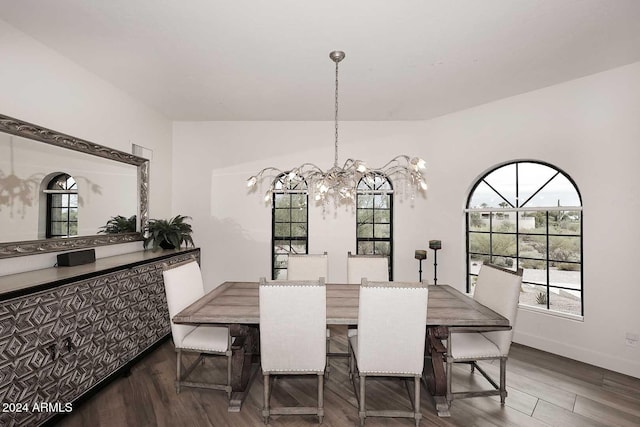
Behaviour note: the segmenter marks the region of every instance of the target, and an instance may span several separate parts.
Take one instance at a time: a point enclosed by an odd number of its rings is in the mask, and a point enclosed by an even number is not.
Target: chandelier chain
[[[339,61],[336,61],[335,64],[336,69],[335,74],[336,74],[335,81],[335,143],[334,166],[338,168],[338,109],[339,105],[338,100],[338,71]]]

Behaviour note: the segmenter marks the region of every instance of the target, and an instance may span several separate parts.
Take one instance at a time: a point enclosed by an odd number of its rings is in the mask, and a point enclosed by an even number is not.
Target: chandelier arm
[[[293,169],[295,170],[299,170],[301,171],[304,167],[308,166],[322,173],[324,173],[322,169],[318,166],[312,163],[307,162],[305,163],[296,168]]]
[[[279,174],[283,173],[283,171],[277,168],[273,167],[266,167],[257,173],[255,176],[259,178],[263,176],[266,172],[273,171]]]
[[[342,169],[348,169],[352,167],[357,167],[355,166],[359,163],[363,163],[362,161],[350,158],[344,162]]]
[[[395,157],[385,164],[385,165],[377,169],[384,169],[388,167],[395,162],[399,162],[399,158],[405,160],[408,165],[410,161],[410,157],[406,155],[402,154],[404,155],[399,155]]]

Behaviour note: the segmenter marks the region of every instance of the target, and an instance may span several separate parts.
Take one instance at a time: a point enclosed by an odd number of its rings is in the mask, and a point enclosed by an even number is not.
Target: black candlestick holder
[[[441,249],[442,245],[440,240],[430,240],[429,243],[429,248],[433,250],[434,250],[434,285],[437,285],[437,251]]]
[[[422,282],[422,261],[427,258],[427,254],[426,250],[416,250],[415,253],[415,259],[419,260],[419,281]]]

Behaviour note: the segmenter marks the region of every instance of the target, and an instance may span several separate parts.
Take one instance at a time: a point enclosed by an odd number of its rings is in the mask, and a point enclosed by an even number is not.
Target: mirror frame
[[[22,137],[67,149],[115,161],[137,166],[137,177],[138,205],[137,220],[139,232],[130,233],[81,236],[62,238],[54,238],[13,242],[0,242],[0,259],[5,258],[71,250],[138,241],[143,240],[143,232],[147,226],[149,218],[148,205],[149,173],[149,160],[124,152],[64,134],[27,122],[0,114],[0,131]]]

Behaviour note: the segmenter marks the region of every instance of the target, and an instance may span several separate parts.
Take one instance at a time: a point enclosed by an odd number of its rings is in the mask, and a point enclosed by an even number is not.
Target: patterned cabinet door
[[[137,354],[143,351],[170,332],[170,325],[162,274],[162,263],[155,263],[136,267],[132,271],[138,286],[135,293],[136,297],[132,307],[138,315],[134,322],[132,322],[133,330],[131,331],[132,347]]]
[[[121,271],[96,278],[92,285],[93,289],[93,308],[90,319],[91,323],[89,332],[90,340],[86,348],[85,358],[90,359],[86,363],[90,364],[92,377],[90,381],[92,385],[96,384],[118,369],[121,365],[120,357],[120,324],[119,313],[123,303],[119,297],[119,281],[122,276]]]
[[[34,425],[47,417],[47,413],[33,409],[42,402],[49,403],[46,378],[59,355],[57,345],[60,309],[59,294],[53,291],[48,291],[0,302],[0,399],[3,405],[11,405],[0,412],[0,425],[13,426]]]

